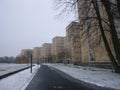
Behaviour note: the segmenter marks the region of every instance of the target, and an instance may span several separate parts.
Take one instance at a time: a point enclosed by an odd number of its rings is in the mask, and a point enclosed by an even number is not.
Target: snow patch
[[[39,67],[38,68],[36,64],[33,68],[33,73],[30,73],[30,69],[27,69],[18,73],[8,77],[1,80],[0,81],[0,90],[24,90],[25,88],[29,83],[34,76],[37,71]]]

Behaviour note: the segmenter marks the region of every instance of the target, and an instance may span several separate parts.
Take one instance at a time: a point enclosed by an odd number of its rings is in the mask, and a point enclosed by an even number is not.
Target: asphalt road
[[[25,90],[111,90],[107,88],[104,88],[100,87],[85,83],[81,82],[77,83],[79,82],[75,82],[75,80],[67,78],[66,77],[66,73],[65,76],[61,74],[57,71],[56,70],[44,65],[41,66],[41,67],[30,83],[26,88]]]

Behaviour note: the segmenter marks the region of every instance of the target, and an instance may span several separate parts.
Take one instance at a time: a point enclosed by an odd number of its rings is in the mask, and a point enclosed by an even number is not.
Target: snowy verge
[[[29,67],[27,64],[0,64],[0,75],[1,77],[10,73],[15,72],[22,69]]]
[[[57,69],[58,69],[63,72],[73,77],[74,78],[79,79],[77,80],[81,80],[88,83],[94,84],[98,86],[110,88],[117,89],[115,90],[120,90],[120,74],[114,73],[112,71],[108,69],[93,68],[87,67],[78,66],[72,65],[56,64],[47,64],[45,65],[51,66]]]
[[[34,72],[30,73],[30,69],[27,69],[16,74],[10,76],[1,80],[0,81],[0,90],[24,90],[26,87],[30,82],[38,70],[38,69],[40,66],[39,67],[36,65],[34,66],[32,71]]]

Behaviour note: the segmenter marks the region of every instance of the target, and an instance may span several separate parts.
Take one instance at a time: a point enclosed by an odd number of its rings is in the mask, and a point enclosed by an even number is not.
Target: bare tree
[[[101,19],[100,13],[97,2],[95,1],[97,0],[92,0],[93,5],[97,15],[97,18],[99,22],[100,30],[102,34],[103,39],[105,46],[105,47],[107,51],[111,61],[116,71],[116,72],[120,72],[120,67],[115,58],[114,55],[113,56],[111,49],[110,51],[110,47],[108,43],[107,39],[105,35],[104,30]]]
[[[101,32],[102,33],[98,36],[102,36],[103,41],[107,52],[112,63],[114,67],[116,72],[120,73],[120,42],[118,38],[117,32],[117,28],[115,24],[115,17],[120,18],[120,1],[118,0],[114,1],[116,2],[114,3],[109,0],[57,0],[57,3],[59,7],[63,7],[63,9],[61,13],[65,12],[66,11],[71,11],[75,9],[76,9],[78,3],[79,4],[80,4],[79,1],[82,2],[80,1],[84,2],[82,3],[80,8],[78,9],[78,13],[80,17],[79,16],[80,22],[80,30],[84,30],[85,27],[83,26],[87,25],[87,33],[86,31],[81,34],[80,32],[81,36],[85,34],[87,35],[87,39],[88,38],[95,32],[96,32],[96,28],[98,28],[97,30]],[[109,32],[110,34],[112,39],[113,45],[115,52],[115,56],[113,53],[111,50],[111,49],[106,36],[106,31],[110,31]],[[102,7],[103,9],[106,14],[107,15],[103,16],[101,11],[100,10]],[[94,30],[91,31],[91,26],[93,30],[94,28]],[[92,40],[88,40],[89,43]],[[103,27],[107,27],[107,30],[105,28]],[[113,10],[115,10],[114,12],[113,14]],[[91,15],[88,14],[92,13],[91,14]]]

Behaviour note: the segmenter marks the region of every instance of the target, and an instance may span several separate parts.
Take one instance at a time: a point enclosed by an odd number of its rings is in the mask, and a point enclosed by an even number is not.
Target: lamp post
[[[31,67],[30,65],[31,69],[30,67],[30,73],[32,73],[32,54],[30,55],[30,59]]]

